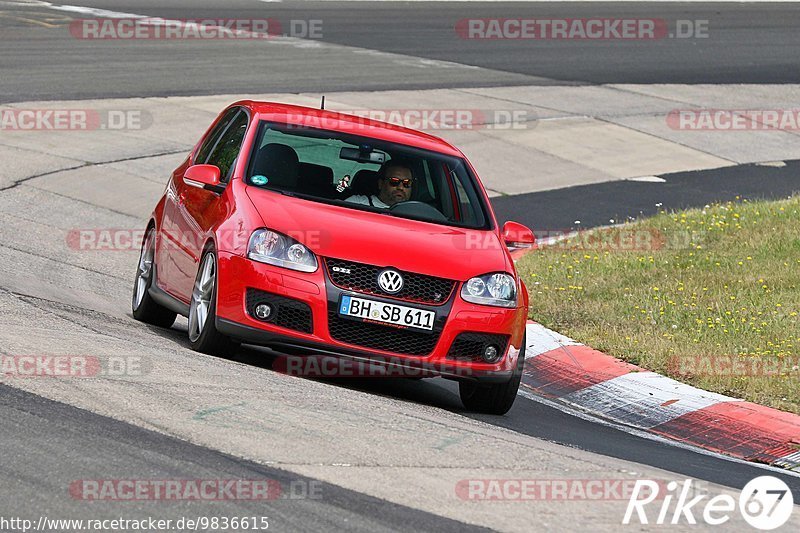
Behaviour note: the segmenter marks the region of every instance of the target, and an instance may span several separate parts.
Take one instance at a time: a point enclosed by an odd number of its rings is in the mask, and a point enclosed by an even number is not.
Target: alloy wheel
[[[138,265],[133,302],[133,311],[139,309],[146,293],[152,275],[154,255],[154,233],[151,229],[147,235],[146,239],[141,251]]]
[[[212,302],[215,279],[215,256],[210,253],[205,255],[203,261],[199,270],[192,294],[189,317],[189,336],[191,341],[194,342],[199,338],[203,331],[211,308]]]

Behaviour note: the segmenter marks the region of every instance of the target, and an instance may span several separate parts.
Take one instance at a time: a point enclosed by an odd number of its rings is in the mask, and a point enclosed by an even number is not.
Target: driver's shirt
[[[344,201],[366,205],[370,205],[374,207],[383,208],[389,208],[390,206],[381,201],[376,195],[367,196],[365,195],[354,195],[349,197]]]

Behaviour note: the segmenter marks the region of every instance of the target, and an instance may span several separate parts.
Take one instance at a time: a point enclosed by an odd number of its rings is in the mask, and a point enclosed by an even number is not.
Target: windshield
[[[464,227],[484,229],[490,227],[487,210],[474,178],[463,159],[399,144],[339,132],[289,125],[260,122],[255,148],[252,152],[246,181],[249,185],[295,195],[309,200],[335,204],[351,208],[385,213],[395,216]]]

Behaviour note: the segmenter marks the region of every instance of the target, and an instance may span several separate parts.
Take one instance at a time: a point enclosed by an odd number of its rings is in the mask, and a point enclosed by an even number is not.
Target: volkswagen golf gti
[[[408,371],[409,375],[457,379],[463,405],[473,411],[498,414],[507,413],[516,398],[524,363],[528,294],[515,269],[511,251],[533,247],[535,237],[529,229],[513,221],[499,227],[485,191],[472,166],[459,150],[438,137],[394,125],[318,109],[264,102],[240,101],[224,110],[173,175],[147,223],[131,301],[135,319],[162,327],[171,327],[178,314],[188,317],[188,341],[195,351],[225,355],[241,343],[265,346],[294,357],[334,357]]]

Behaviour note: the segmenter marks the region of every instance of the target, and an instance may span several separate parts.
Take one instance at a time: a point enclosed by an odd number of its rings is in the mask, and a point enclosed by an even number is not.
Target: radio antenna
[[[325,96],[323,95],[322,94],[321,101],[320,109],[323,110],[325,109]]]

